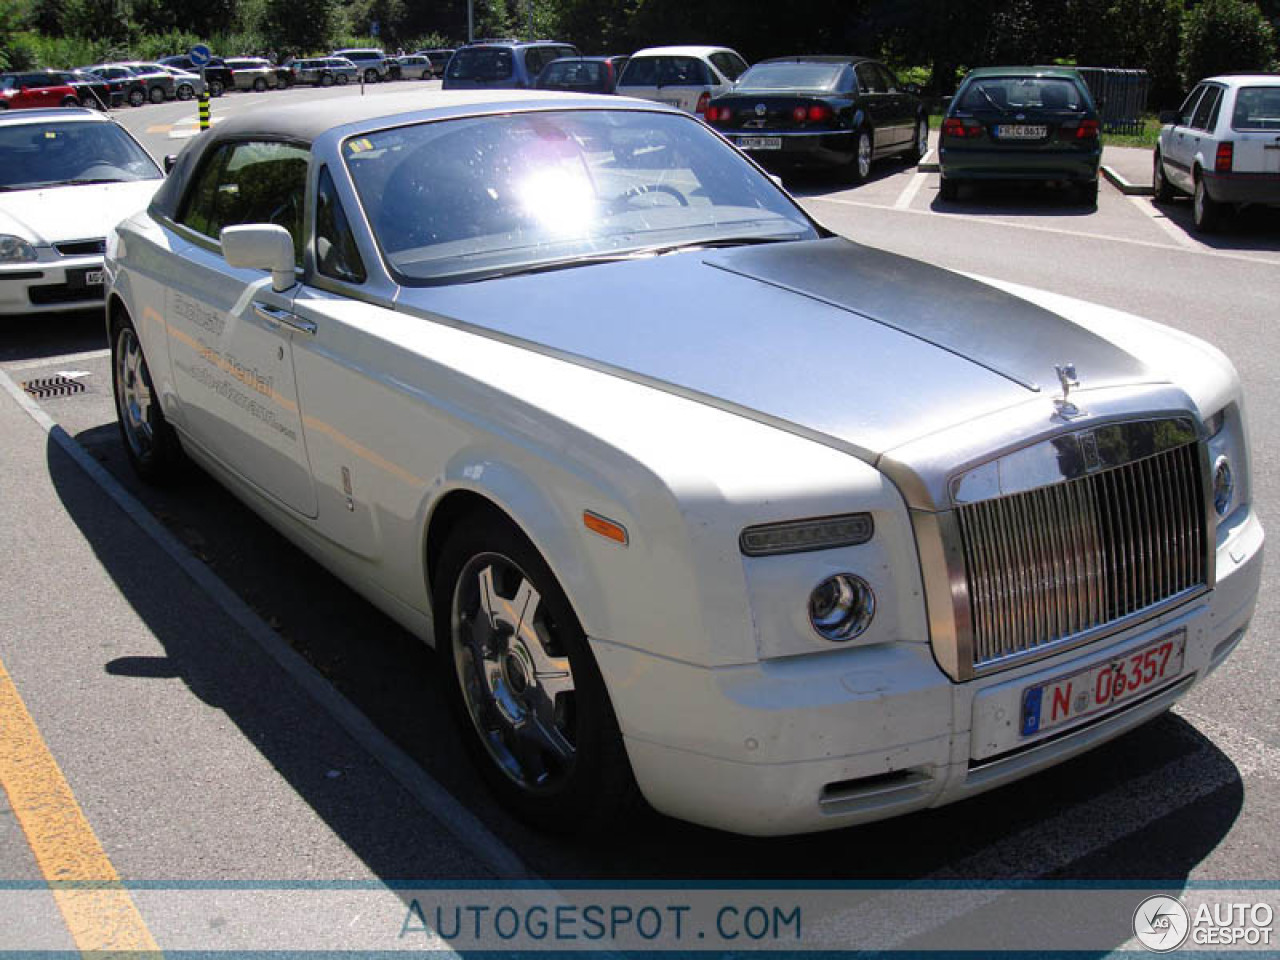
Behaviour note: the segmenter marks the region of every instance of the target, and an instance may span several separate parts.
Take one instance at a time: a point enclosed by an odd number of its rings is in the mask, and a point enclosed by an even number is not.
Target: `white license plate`
[[[996,136],[1000,139],[1030,140],[1041,139],[1047,137],[1047,127],[1043,125],[1015,125],[1003,124],[996,127]]]
[[[736,139],[737,145],[744,150],[780,150],[782,145],[781,137],[740,137]]]
[[[1085,670],[1025,689],[1022,695],[1021,736],[1030,737],[1118,705],[1179,676],[1183,668],[1186,634],[1185,628],[1180,628],[1144,646],[1128,656],[1103,663]]]
[[[95,285],[104,285],[104,270],[91,270],[84,273],[84,280],[85,284],[90,286]]]

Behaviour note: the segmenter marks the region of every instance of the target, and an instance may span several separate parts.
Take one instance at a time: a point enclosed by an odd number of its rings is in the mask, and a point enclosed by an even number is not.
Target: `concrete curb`
[[[1148,185],[1131,183],[1122,176],[1111,166],[1104,164],[1100,168],[1103,176],[1126,196],[1154,196],[1154,188]]]

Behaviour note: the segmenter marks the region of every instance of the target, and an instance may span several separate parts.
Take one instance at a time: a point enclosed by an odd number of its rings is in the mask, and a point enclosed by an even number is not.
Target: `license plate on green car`
[[[1033,140],[1042,139],[1047,136],[1047,126],[1043,125],[1009,124],[1002,124],[996,126],[996,135],[998,139],[1021,140]]]

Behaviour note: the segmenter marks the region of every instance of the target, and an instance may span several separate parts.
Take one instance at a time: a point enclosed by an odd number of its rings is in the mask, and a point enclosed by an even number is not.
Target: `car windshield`
[[[1084,99],[1078,86],[1068,78],[1000,76],[977,79],[970,83],[961,96],[959,106],[967,110],[997,110],[1002,111],[1035,109],[1056,110],[1080,110],[1084,108]]]
[[[489,81],[502,80],[511,76],[513,71],[513,60],[512,51],[507,48],[471,48],[458,51],[450,60],[447,74],[450,79],[459,80],[484,80]]]
[[[803,63],[763,63],[751,67],[739,80],[737,89],[741,91],[767,91],[797,89],[816,90],[830,90],[834,88],[844,68],[843,64]]]
[[[682,115],[630,110],[576,110],[438,121],[355,137],[344,142],[343,154],[383,254],[395,274],[405,283],[444,283],[635,256],[649,256],[677,247],[817,238],[813,224],[779,189],[699,121]]]
[[[0,127],[0,155],[6,159],[0,166],[0,190],[10,191],[80,183],[120,182],[159,179],[164,175],[141,147],[113,123],[99,122],[55,122],[45,124],[25,124]]]
[[[1237,93],[1232,119],[1233,128],[1240,131],[1251,130],[1280,130],[1280,86],[1256,86],[1241,88]]]

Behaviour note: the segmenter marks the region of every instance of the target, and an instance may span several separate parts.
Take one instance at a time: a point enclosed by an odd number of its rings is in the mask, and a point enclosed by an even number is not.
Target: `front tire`
[[[146,102],[147,98],[146,92],[141,88],[133,88],[128,93],[127,97],[129,104],[133,107],[140,107]]]
[[[334,78],[331,79],[339,86],[344,86],[348,84],[350,80],[347,74],[339,74]]]
[[[334,77],[330,74],[326,73],[321,75],[319,83],[321,87],[328,87],[334,84]]]
[[[208,85],[210,96],[216,98],[222,96],[225,91],[225,84],[220,80],[211,80]]]
[[[179,86],[176,92],[177,99],[181,101],[188,101],[192,99],[195,93],[192,85],[184,83]]]
[[[161,104],[165,102],[166,96],[162,87],[153,87],[149,92],[149,98],[152,104]]]
[[[1193,223],[1198,232],[1209,234],[1221,230],[1227,215],[1227,207],[1212,198],[1208,193],[1203,176],[1197,176],[1195,183],[1195,188],[1193,196]]]
[[[538,828],[559,834],[596,831],[635,808],[639,796],[605,685],[574,612],[550,570],[531,543],[501,516],[482,512],[457,524],[442,549],[434,578],[433,605],[442,681],[469,754],[486,782],[512,815]]]
[[[118,422],[125,451],[132,468],[145,483],[159,485],[170,482],[178,476],[183,460],[179,439],[163,414],[135,328],[127,316],[117,315],[111,322],[112,382]]]
[[[376,69],[370,68],[364,72],[364,82],[368,84],[372,84],[379,81],[379,75]]]
[[[909,150],[904,154],[904,158],[908,165],[913,166],[917,165],[927,156],[929,148],[928,143],[929,126],[927,117],[922,116],[917,120],[915,137]]]
[[[253,83],[253,90],[259,93],[264,92],[267,88],[267,84],[265,78],[257,77]]]
[[[1077,188],[1077,194],[1081,203],[1086,206],[1092,208],[1096,208],[1098,203],[1099,187],[1099,180],[1095,180],[1078,184]]]
[[[944,201],[952,202],[957,201],[959,190],[957,182],[953,179],[941,176],[939,184],[939,198]]]

